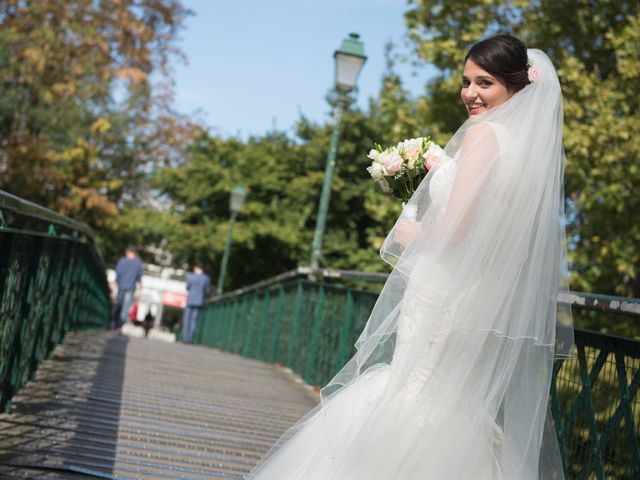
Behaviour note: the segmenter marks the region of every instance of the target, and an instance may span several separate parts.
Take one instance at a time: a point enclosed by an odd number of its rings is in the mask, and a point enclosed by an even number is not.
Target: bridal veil
[[[559,290],[566,287],[563,182],[564,155],[562,143],[563,112],[560,85],[551,60],[540,50],[528,50],[529,62],[538,74],[536,79],[504,103],[466,121],[445,146],[446,161],[425,178],[409,202],[417,207],[419,227],[410,242],[399,243],[397,234],[400,218],[380,249],[382,257],[394,267],[356,344],[357,352],[323,390],[322,403],[284,435],[263,463],[248,477],[253,479],[306,480],[510,479],[515,480],[564,478],[547,404],[554,356],[570,355],[573,343],[570,310],[557,304]]]

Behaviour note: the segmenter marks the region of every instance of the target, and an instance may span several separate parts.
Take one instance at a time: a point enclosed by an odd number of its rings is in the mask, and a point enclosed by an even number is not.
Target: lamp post
[[[348,37],[344,39],[339,49],[334,52],[335,66],[335,88],[338,94],[338,100],[334,112],[333,120],[334,124],[331,140],[326,162],[323,185],[318,208],[317,220],[312,247],[310,263],[312,272],[318,269],[322,246],[330,194],[333,171],[335,165],[341,119],[342,119],[344,98],[347,94],[354,89],[358,75],[366,59],[363,45],[358,34],[350,33]]]
[[[230,195],[230,218],[228,232],[218,278],[216,293],[219,295],[223,292],[224,280],[229,259],[232,241],[233,226],[237,217],[243,206],[246,198],[246,193],[242,185],[237,185],[232,191]]]

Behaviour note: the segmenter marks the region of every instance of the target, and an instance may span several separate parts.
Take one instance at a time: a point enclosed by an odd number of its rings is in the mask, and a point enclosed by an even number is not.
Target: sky
[[[183,4],[194,13],[186,19],[178,44],[187,58],[187,64],[177,63],[174,67],[176,109],[183,114],[193,114],[216,134],[245,138],[250,135],[261,135],[271,130],[290,131],[301,114],[317,122],[330,121],[330,112],[325,97],[334,82],[334,52],[350,32],[359,33],[368,57],[358,80],[358,104],[364,108],[368,98],[377,95],[385,66],[384,47],[389,40],[397,45],[400,52],[408,53],[403,13],[408,9],[405,0],[184,0]],[[424,67],[413,67],[407,63],[396,66],[396,71],[413,94],[420,92],[430,70]]]

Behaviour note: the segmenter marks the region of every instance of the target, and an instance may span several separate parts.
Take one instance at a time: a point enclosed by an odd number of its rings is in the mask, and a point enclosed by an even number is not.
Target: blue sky
[[[350,32],[360,33],[368,58],[358,80],[360,106],[366,106],[366,98],[377,95],[384,66],[384,45],[391,39],[401,52],[407,52],[403,14],[408,8],[404,0],[183,0],[184,5],[195,13],[186,20],[179,45],[187,57],[188,64],[175,64],[176,95],[175,106],[181,113],[189,114],[193,112],[214,132],[225,136],[263,134],[275,126],[279,130],[289,130],[302,113],[313,120],[320,122],[329,120],[329,110],[324,97],[334,82],[333,52]],[[419,93],[430,69],[403,64],[396,68],[411,92]]]

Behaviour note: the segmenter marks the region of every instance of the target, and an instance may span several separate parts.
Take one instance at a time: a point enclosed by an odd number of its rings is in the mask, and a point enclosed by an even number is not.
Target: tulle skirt
[[[408,285],[401,305],[394,342],[395,346],[391,362],[374,364],[323,402],[287,433],[266,459],[248,478],[264,480],[399,480],[447,479],[500,480],[504,478],[501,462],[504,433],[499,420],[499,405],[477,392],[487,392],[486,385],[479,388],[476,382],[491,382],[489,372],[483,370],[493,368],[491,350],[475,356],[477,363],[463,368],[449,357],[468,348],[477,348],[476,341],[483,341],[485,350],[500,348],[497,337],[487,342],[485,336],[478,338],[457,326],[455,299],[450,295],[454,281],[443,266],[424,265],[416,271],[422,271],[427,278],[417,278]]]

